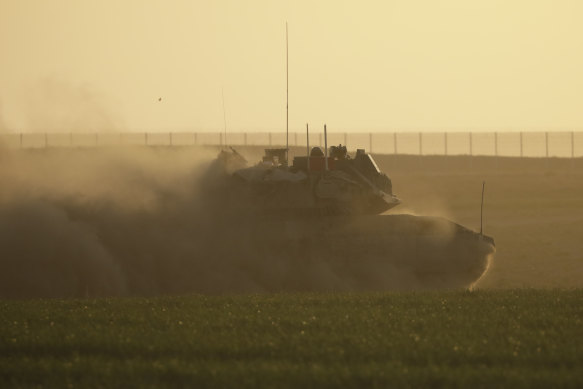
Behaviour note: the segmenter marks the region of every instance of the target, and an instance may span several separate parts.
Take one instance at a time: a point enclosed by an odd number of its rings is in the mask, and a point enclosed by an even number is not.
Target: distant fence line
[[[361,147],[373,153],[385,154],[432,155],[508,156],[521,157],[554,157],[573,158],[583,156],[583,132],[416,132],[387,132],[365,133],[345,132],[328,134],[328,145],[344,144],[351,152]],[[128,132],[126,133],[20,133],[0,134],[0,144],[12,148],[79,147],[113,146],[120,145],[165,146],[249,146],[286,147],[286,136],[284,132],[264,132],[230,133],[226,134],[219,132],[141,132]],[[289,147],[306,146],[306,133],[289,133]],[[310,134],[310,146],[323,146],[323,133],[314,132]]]

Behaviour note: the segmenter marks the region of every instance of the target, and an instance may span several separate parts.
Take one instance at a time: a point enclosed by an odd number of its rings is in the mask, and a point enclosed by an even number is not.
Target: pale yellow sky
[[[181,130],[219,130],[224,127],[221,94],[224,90],[228,131],[261,130],[276,131],[285,129],[285,21],[289,23],[290,131],[302,131],[306,122],[317,128],[325,122],[333,129],[353,131],[479,129],[583,129],[583,0],[502,0],[294,1],[76,0],[0,0],[0,126],[12,131]]]

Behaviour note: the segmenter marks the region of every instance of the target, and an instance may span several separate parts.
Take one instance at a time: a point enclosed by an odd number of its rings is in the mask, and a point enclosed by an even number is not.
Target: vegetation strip
[[[231,386],[244,387],[267,386],[287,387],[310,386],[336,386],[423,387],[434,386],[583,387],[583,290],[526,290],[345,294],[283,294],[102,299],[1,301],[0,386],[89,387]]]

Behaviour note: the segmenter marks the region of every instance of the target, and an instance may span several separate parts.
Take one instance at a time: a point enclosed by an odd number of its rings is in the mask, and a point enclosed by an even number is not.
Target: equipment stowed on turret
[[[265,155],[260,163],[254,166],[236,170],[232,174],[234,182],[233,189],[244,195],[236,197],[240,200],[246,199],[254,209],[263,213],[278,213],[298,215],[315,214],[337,215],[346,214],[379,214],[399,204],[400,200],[392,193],[391,180],[380,171],[372,156],[362,149],[358,150],[353,158],[347,152],[346,146],[339,145],[330,147],[330,153],[318,147],[309,148],[309,156],[295,156],[292,166],[286,166],[286,149],[265,149]]]

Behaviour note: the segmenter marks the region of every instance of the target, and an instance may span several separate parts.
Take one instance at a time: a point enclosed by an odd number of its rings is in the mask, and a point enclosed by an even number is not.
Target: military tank
[[[222,151],[208,170],[207,190],[209,202],[218,206],[214,214],[224,218],[228,227],[221,231],[231,249],[240,244],[237,254],[241,262],[256,263],[259,257],[270,256],[274,266],[282,272],[267,289],[304,290],[388,290],[460,288],[470,288],[486,273],[495,252],[494,238],[476,232],[444,218],[387,213],[402,202],[393,192],[391,179],[379,169],[372,155],[359,148],[353,157],[348,154],[346,146],[338,145],[326,150],[314,146],[305,156],[295,156],[291,165],[287,163],[287,148],[266,149],[265,154],[257,164],[250,166],[244,157],[233,149]],[[335,276],[327,277],[329,285],[317,285],[315,274],[324,268]]]

